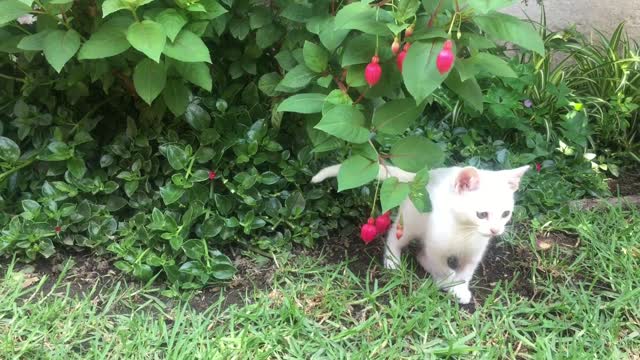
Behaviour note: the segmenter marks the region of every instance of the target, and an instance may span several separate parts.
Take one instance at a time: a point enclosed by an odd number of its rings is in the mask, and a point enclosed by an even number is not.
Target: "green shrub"
[[[500,40],[519,45],[529,59],[545,55],[545,44],[533,25],[495,11],[511,1],[382,1],[378,2],[205,0],[155,0],[57,1],[0,0],[0,75],[4,80],[0,92],[0,190],[2,207],[0,253],[30,258],[52,255],[58,247],[87,248],[115,255],[117,267],[144,280],[161,271],[172,283],[188,289],[233,276],[234,268],[224,250],[237,246],[270,252],[297,242],[310,246],[315,240],[342,231],[349,232],[380,185],[382,210],[392,209],[407,195],[425,212],[430,206],[424,187],[430,168],[469,159],[474,164],[501,167],[551,158],[558,138],[540,135],[546,125],[542,108],[522,108],[522,101],[531,93],[530,80],[537,70],[529,62],[505,58]],[[556,88],[559,125],[552,128],[577,150],[575,160],[584,165],[581,154],[587,150],[584,112],[568,102],[560,87]],[[323,154],[345,161],[338,178],[338,189],[363,188],[339,198],[325,187],[307,185]],[[422,174],[413,184],[400,184],[393,179],[371,185],[381,159]],[[400,43],[410,43],[401,73],[390,47],[395,38]],[[380,61],[381,80],[365,78],[365,69],[376,55]],[[486,158],[487,144],[473,145],[492,138],[496,159]],[[445,60],[453,55],[457,57],[451,69]],[[525,154],[508,154],[529,147]],[[446,40],[454,40],[448,53]],[[464,126],[465,135],[453,127]]]

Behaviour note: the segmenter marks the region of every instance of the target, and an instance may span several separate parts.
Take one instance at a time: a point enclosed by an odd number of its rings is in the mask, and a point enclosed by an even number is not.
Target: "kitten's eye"
[[[488,216],[488,212],[477,212],[476,214],[479,219],[486,219]]]
[[[511,213],[510,211],[504,211],[502,214],[502,218],[504,218],[508,217]]]

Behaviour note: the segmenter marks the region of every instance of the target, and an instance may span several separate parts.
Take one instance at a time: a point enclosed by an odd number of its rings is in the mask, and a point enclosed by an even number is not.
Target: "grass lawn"
[[[119,282],[107,287],[97,286],[81,295],[73,291],[72,280],[63,273],[57,280],[18,271],[10,265],[3,265],[0,283],[0,359],[159,359],[265,359],[269,358],[308,359],[383,359],[447,357],[460,358],[611,359],[640,358],[640,217],[638,211],[610,208],[569,214],[565,218],[534,230],[522,230],[498,240],[485,260],[472,288],[477,300],[475,309],[461,308],[447,295],[438,291],[411,260],[404,271],[389,272],[379,268],[378,250],[352,251],[348,258],[330,256],[328,252],[301,252],[273,265],[268,277],[256,277],[255,286],[244,287],[242,300],[234,303],[216,295],[206,310],[194,308],[189,302],[175,303],[160,299],[159,290]]]

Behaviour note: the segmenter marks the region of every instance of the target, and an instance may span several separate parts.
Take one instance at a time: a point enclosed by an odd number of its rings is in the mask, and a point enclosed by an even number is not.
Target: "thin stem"
[[[379,177],[377,180],[375,192],[374,196],[373,203],[370,214],[370,218],[374,217],[375,209],[378,196],[380,181]]]
[[[456,12],[453,17],[451,21],[451,22],[448,32],[449,36],[451,34],[453,27],[454,24],[457,16],[459,14]]]
[[[185,174],[185,179],[189,179],[190,178],[193,165],[196,159],[196,156],[193,156],[188,166],[186,176]]]
[[[140,20],[136,13],[136,10],[135,9],[131,9],[131,12],[136,22],[140,22]]]
[[[33,157],[20,165],[5,172],[1,174],[0,175],[0,182],[4,181],[5,179],[14,173],[26,167],[31,165],[36,159],[37,158]]]
[[[9,75],[1,74],[0,72],[0,78],[9,79],[7,80],[12,80],[24,83],[26,83],[26,80],[21,78],[14,77]]]
[[[369,88],[366,88],[359,96],[356,100],[356,101],[351,105],[355,107],[365,96]]]

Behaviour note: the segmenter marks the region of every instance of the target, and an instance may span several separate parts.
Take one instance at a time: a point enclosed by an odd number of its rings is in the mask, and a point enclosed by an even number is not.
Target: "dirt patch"
[[[50,278],[43,288],[43,293],[48,293],[61,272],[67,259],[75,263],[69,270],[64,282],[70,284],[70,296],[89,294],[97,283],[97,290],[107,289],[118,281],[128,279],[120,271],[113,267],[108,259],[86,253],[55,254],[51,259],[41,259],[32,264],[17,264],[16,269],[30,273],[30,285],[47,274]],[[257,290],[269,290],[273,284],[276,265],[272,259],[261,265],[252,259],[238,255],[234,261],[238,271],[232,282],[219,286],[212,286],[196,292],[190,302],[195,309],[204,311],[224,296],[223,309],[232,305],[242,305],[252,299],[251,293]],[[496,285],[500,281],[509,281],[516,272],[524,281],[518,281],[514,290],[526,297],[531,297],[534,293],[528,280],[529,276],[531,254],[503,243],[498,240],[492,242],[483,262],[476,273],[474,291],[477,302],[481,303]],[[380,276],[382,268],[381,260],[384,250],[384,241],[378,240],[368,246],[354,236],[353,238],[341,238],[329,239],[321,246],[311,249],[296,247],[289,257],[304,256],[318,259],[321,264],[331,264],[347,262],[349,270],[359,277],[364,278],[369,271],[372,279],[385,282]],[[418,275],[426,279],[429,275],[417,264],[414,256],[417,251],[417,246],[411,246],[406,255],[410,268],[415,270]],[[6,270],[6,260],[0,266],[0,274]],[[161,299],[171,305],[175,300]],[[142,282],[135,285],[142,287]]]
[[[623,196],[635,195],[640,194],[640,169],[626,169],[620,173],[619,178],[608,179],[608,187],[614,197],[618,195]]]

